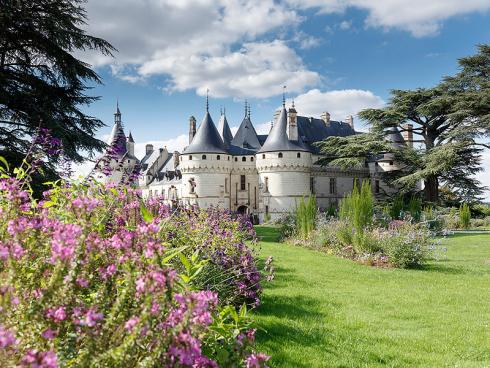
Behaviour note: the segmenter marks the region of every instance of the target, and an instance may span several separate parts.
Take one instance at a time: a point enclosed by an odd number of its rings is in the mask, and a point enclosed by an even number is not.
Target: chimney
[[[152,144],[147,144],[146,147],[146,155],[147,155],[152,153],[154,149]]]
[[[288,136],[289,140],[297,141],[298,139],[297,115],[297,110],[296,112],[294,105],[294,101],[293,104],[291,108],[289,108],[288,113]]]
[[[194,116],[191,116],[189,119],[189,144],[191,143],[196,133],[196,120]]]
[[[408,147],[413,147],[413,124],[406,123],[408,124],[402,124],[402,135]]]
[[[323,112],[321,115],[321,119],[323,120],[326,125],[328,125],[330,122],[330,116],[329,112]]]
[[[345,122],[350,125],[353,130],[354,130],[354,120],[352,115],[348,115]]]
[[[174,169],[176,169],[180,162],[180,153],[178,151],[174,151],[173,153],[174,159]]]

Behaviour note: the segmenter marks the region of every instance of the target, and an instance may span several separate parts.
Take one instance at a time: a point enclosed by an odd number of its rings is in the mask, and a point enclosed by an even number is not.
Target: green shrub
[[[436,210],[431,207],[432,206],[428,206],[423,209],[422,215],[422,219],[426,224],[428,229],[438,232],[442,230],[444,226],[444,222],[443,219]]]
[[[407,268],[420,267],[428,258],[428,250],[431,243],[428,232],[415,228],[412,226],[406,226],[408,227],[403,227],[389,233],[383,240],[383,251],[388,257],[391,264],[396,267],[401,268]]]
[[[470,228],[471,214],[469,204],[465,203],[460,206],[459,213],[459,223],[462,229],[468,229]]]
[[[371,225],[373,221],[374,211],[374,200],[369,181],[364,180],[360,189],[355,184],[352,192],[341,200],[339,208],[339,215],[340,219],[349,222],[354,229],[358,232],[362,232],[367,227]]]
[[[404,206],[403,197],[401,196],[396,196],[391,204],[390,208],[390,212],[389,212],[391,219],[402,219],[403,217],[403,210]]]
[[[295,215],[291,213],[288,213],[276,221],[275,220],[275,224],[279,226],[279,230],[282,239],[287,239],[293,237],[296,233],[296,222]]]
[[[315,227],[316,216],[317,214],[316,200],[315,196],[310,194],[306,201],[304,197],[300,200],[295,212],[296,229],[296,233],[300,238],[304,239],[308,238]]]
[[[420,198],[413,195],[410,199],[407,209],[411,216],[413,220],[417,222],[420,221],[422,210],[422,202]]]
[[[381,245],[380,239],[376,236],[377,234],[373,231],[364,231],[362,232],[358,232],[354,233],[352,240],[353,245],[356,252],[360,254],[366,253],[373,254],[378,252],[382,250]]]

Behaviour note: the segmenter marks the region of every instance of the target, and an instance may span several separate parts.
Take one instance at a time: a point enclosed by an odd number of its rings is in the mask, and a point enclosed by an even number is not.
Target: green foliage
[[[407,210],[414,221],[420,221],[421,216],[422,212],[422,200],[418,197],[414,195],[412,195],[409,201]]]
[[[363,180],[360,190],[355,182],[352,192],[344,197],[341,201],[339,207],[339,218],[348,221],[355,230],[355,231],[360,233],[367,227],[371,225],[373,221],[374,211],[374,200],[371,189],[371,186],[368,180]]]
[[[87,34],[85,25],[87,20],[84,8],[85,0],[51,0],[49,1],[2,1],[0,13],[0,121],[0,152],[10,163],[14,167],[19,167],[28,153],[30,143],[38,128],[48,128],[54,137],[60,140],[64,153],[72,160],[80,163],[83,159],[82,154],[102,150],[105,144],[95,137],[95,131],[103,125],[102,121],[84,113],[86,107],[99,98],[87,95],[87,91],[101,82],[100,78],[90,65],[73,56],[76,52],[93,51],[110,57],[115,50],[108,42]],[[59,163],[57,157],[51,155],[43,164],[43,170],[37,170],[33,175],[34,181],[33,186],[40,184],[48,178],[52,179],[57,177],[55,167]]]
[[[305,201],[305,197],[301,198],[294,214],[295,218],[296,229],[296,233],[299,237],[303,239],[307,239],[314,229],[315,225],[316,217],[317,213],[316,200],[315,196],[310,194],[308,198]]]
[[[394,199],[391,203],[389,212],[391,219],[402,219],[403,217],[404,201],[402,196],[398,195]]]
[[[409,268],[420,267],[427,261],[429,253],[429,248],[432,243],[427,232],[414,229],[407,225],[397,228],[397,231],[391,232],[390,236],[383,238],[383,251],[388,256],[390,263],[399,268]]]
[[[460,226],[464,229],[468,229],[470,228],[471,214],[469,204],[465,203],[460,206],[459,211],[459,220]]]

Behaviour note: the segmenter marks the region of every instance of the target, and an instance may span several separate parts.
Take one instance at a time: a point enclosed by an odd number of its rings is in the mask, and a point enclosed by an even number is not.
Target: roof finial
[[[223,114],[226,118],[226,107],[223,107]]]
[[[209,112],[209,89],[207,89],[206,92],[206,112]]]
[[[294,109],[295,108],[294,97],[292,100],[292,108]]]
[[[247,117],[247,110],[248,112],[247,107],[247,99],[245,99],[245,108],[244,106],[245,110],[245,117]]]
[[[248,105],[248,114],[247,114],[249,119],[250,119],[250,115],[251,107],[249,103]]]
[[[223,109],[224,108],[220,107],[220,116],[223,116]]]
[[[285,99],[286,89],[286,85],[284,85],[283,88],[283,94],[282,103],[284,109],[285,107]]]

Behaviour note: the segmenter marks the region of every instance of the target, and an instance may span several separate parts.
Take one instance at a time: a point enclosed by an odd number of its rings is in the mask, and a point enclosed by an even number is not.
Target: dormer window
[[[297,158],[300,158],[301,157],[301,153],[298,152],[297,154]]]
[[[220,155],[217,155],[217,160],[220,160]]]
[[[283,158],[283,154],[284,153],[280,152],[279,151],[278,158]]]
[[[254,157],[251,157],[251,162],[253,162],[254,161]]]
[[[207,159],[206,155],[202,155],[202,160],[206,160]]]
[[[264,154],[262,154],[262,159],[265,159],[266,157],[266,155]]]
[[[246,162],[246,157],[242,157],[242,162]]]
[[[189,158],[189,160],[192,160],[192,155],[190,155]]]
[[[237,156],[236,158],[235,156],[235,162],[239,161],[238,160]]]

